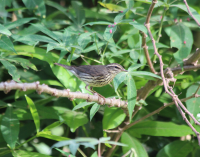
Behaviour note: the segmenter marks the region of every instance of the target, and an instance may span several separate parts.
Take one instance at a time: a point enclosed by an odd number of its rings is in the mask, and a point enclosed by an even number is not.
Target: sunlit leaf
[[[29,61],[29,60],[22,58],[15,58],[9,59],[11,58],[6,58],[8,61],[13,62],[20,64],[21,64],[22,67],[28,69],[30,68],[36,71],[37,71],[37,70],[36,66]]]
[[[95,103],[90,110],[90,122],[94,116],[98,110],[99,110],[100,106],[99,104]]]
[[[131,75],[129,73],[127,76],[127,93],[128,107],[129,117],[129,121],[131,121],[132,113],[134,109],[136,101],[137,93],[135,83]]]
[[[69,153],[67,153],[67,152],[57,148],[54,148],[63,154],[67,156],[74,157],[76,156],[74,156]]]
[[[30,108],[31,113],[36,127],[36,131],[39,132],[40,128],[40,120],[38,112],[36,107],[35,106],[34,102],[27,96],[25,95],[26,100]]]
[[[109,3],[106,3],[98,2],[99,4],[108,9],[112,11],[122,11],[126,8],[121,7],[121,6]]]
[[[133,149],[135,153],[136,153],[138,157],[148,157],[147,151],[145,149],[140,141],[139,141],[135,138],[128,134],[129,133],[124,132],[121,137],[121,142],[127,145],[127,147],[122,147],[123,152],[124,154],[128,152],[129,150]]]
[[[145,71],[134,71],[129,73],[134,76],[141,76],[139,75],[143,76],[141,75],[148,76],[149,76],[157,78],[162,79],[161,77],[153,73]]]
[[[77,105],[72,109],[74,110],[78,110],[76,109],[82,108],[89,105],[93,104],[95,102],[84,102],[82,103],[81,103]]]
[[[12,155],[15,157],[53,157],[51,156],[39,153],[33,152],[22,150],[17,150],[13,151]]]
[[[121,124],[124,120],[126,116],[126,115],[121,108],[118,108],[114,107],[110,108],[106,107],[104,111],[103,122],[103,129],[107,129],[106,130],[115,128]]]
[[[3,34],[10,36],[11,34],[11,32],[6,28],[2,25],[0,23],[0,33]]]
[[[79,112],[68,110],[69,111],[65,111],[64,114],[61,115],[64,120],[64,121],[70,128],[72,132],[76,132],[75,131],[78,127],[83,125],[87,123],[88,121],[88,119],[85,113]]]
[[[87,25],[93,26],[94,25],[110,25],[114,24],[109,22],[103,21],[98,21],[96,22],[91,22],[84,24],[84,26]]]
[[[122,73],[117,74],[113,80],[115,91],[117,90],[119,86],[126,78],[126,73],[124,72],[120,72]]]

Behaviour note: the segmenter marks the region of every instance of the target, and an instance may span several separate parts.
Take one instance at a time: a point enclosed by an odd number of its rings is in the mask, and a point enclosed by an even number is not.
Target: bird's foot
[[[88,98],[86,100],[87,102],[91,102],[90,98],[91,100],[90,95],[91,94],[88,94]]]
[[[96,93],[93,94],[98,96],[98,100],[100,103],[100,105],[105,105],[106,101],[106,98],[100,94],[96,92]]]

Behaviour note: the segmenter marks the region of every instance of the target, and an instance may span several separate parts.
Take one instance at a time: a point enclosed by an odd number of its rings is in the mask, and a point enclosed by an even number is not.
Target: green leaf
[[[8,37],[4,35],[2,35],[0,39],[0,48],[10,51],[17,53],[16,52],[14,48],[13,44],[9,37]]]
[[[25,95],[26,100],[30,108],[31,113],[35,124],[37,133],[39,132],[40,128],[40,120],[39,115],[37,111],[37,108],[36,108],[34,103],[29,97]]]
[[[34,34],[30,34],[28,35],[20,36],[14,40],[17,41],[28,41],[43,42],[50,43],[52,47],[53,46],[54,47],[59,45],[61,45],[57,43],[57,42],[50,38],[46,36]]]
[[[90,22],[83,25],[83,26],[90,25],[90,26],[97,25],[110,25],[114,24],[109,22],[103,21],[98,21],[96,22]]]
[[[115,18],[114,21],[115,23],[119,23],[127,12],[128,10],[129,9],[125,9],[124,11],[123,9],[123,12],[118,14]]]
[[[123,11],[125,8],[122,7],[114,4],[108,3],[97,2],[99,3],[99,4],[108,9],[112,11]]]
[[[40,82],[40,84],[52,85],[57,86],[63,87],[63,85],[59,82],[55,80],[39,80]]]
[[[35,28],[47,35],[49,36],[60,43],[61,43],[61,42],[57,35],[56,35],[51,31],[49,30],[44,26],[38,23],[36,24],[32,24]]]
[[[133,156],[144,157],[148,157],[147,151],[145,149],[142,144],[143,143],[141,143],[135,138],[129,135],[128,133],[124,132],[123,133],[121,137],[121,142],[127,145],[127,147],[122,147],[123,153],[124,154],[128,152],[128,151],[132,149],[135,155]]]
[[[5,60],[0,60],[0,61],[3,65],[8,71],[8,73],[12,76],[13,80],[17,81],[15,82],[20,82],[19,78],[20,80],[20,75],[18,74],[17,69],[14,65],[9,62]]]
[[[114,107],[110,108],[106,107],[104,111],[103,120],[103,129],[107,129],[106,130],[115,128],[121,124],[124,120],[126,116],[126,115],[121,108],[118,108]]]
[[[144,32],[147,36],[148,32],[145,26],[143,25],[145,24],[141,24],[136,21],[132,22],[129,22],[129,24],[134,25],[132,26],[139,30],[143,32]]]
[[[152,4],[152,0],[138,0],[136,1],[148,4]],[[157,4],[156,2],[155,7],[159,7],[166,4],[163,3],[165,2],[157,1]]]
[[[34,11],[34,13],[38,16],[42,16],[40,17],[45,18],[46,16],[46,10],[44,0],[22,0],[26,7],[27,8],[32,11],[33,9]]]
[[[133,0],[125,0],[127,7],[129,10],[133,8],[134,2]]]
[[[78,43],[78,41],[77,43],[79,36],[79,35],[72,32],[71,31],[70,29],[65,29],[64,33],[64,37],[63,41],[65,45],[66,46],[70,46],[71,47],[76,45],[77,47]]]
[[[57,121],[53,123],[44,128],[43,131],[47,131],[58,126],[59,126],[63,124],[63,122],[59,121]]]
[[[69,51],[61,51],[60,56],[58,62],[59,63],[65,56],[68,52]]]
[[[189,8],[192,14],[197,21],[200,21],[200,16],[198,12],[196,10],[189,6]],[[186,5],[182,4],[177,4],[179,5],[169,5],[172,7],[177,7],[185,11],[190,15],[188,12]]]
[[[114,86],[115,91],[117,91],[118,88],[121,83],[126,79],[126,75],[128,75],[124,72],[120,72],[122,73],[117,74],[113,80]]]
[[[131,75],[129,73],[127,76],[127,96],[128,104],[129,118],[130,122],[132,118],[132,114],[135,106],[137,94],[135,83]]]
[[[117,28],[117,26],[115,25],[113,25],[109,27],[106,27],[106,30],[104,31],[104,35],[103,35],[105,40],[108,41],[112,38],[113,35]],[[114,27],[113,28],[113,26],[114,26]]]
[[[186,105],[189,112],[194,115],[195,118],[197,118],[197,114],[200,113],[200,107],[199,109],[200,103],[200,98],[198,97],[196,98],[192,98],[186,101]],[[187,89],[186,96],[187,97],[191,96],[197,89],[199,85],[193,85],[191,86]],[[200,90],[198,90],[197,94],[200,95]],[[192,121],[193,123],[193,120]]]
[[[89,105],[93,104],[95,102],[83,102],[77,105],[73,108],[73,111],[78,109],[81,108],[82,108]]]
[[[81,52],[84,53],[85,53],[95,50],[97,51],[97,47],[99,49],[104,45],[106,44],[103,42],[99,42],[96,44],[94,43],[93,45],[89,46]]]
[[[92,33],[88,33],[90,32],[81,34],[79,38],[78,39],[78,44],[84,49],[90,41],[91,43],[92,41],[90,35],[93,34],[94,34],[94,32]]]
[[[5,101],[0,100],[0,106],[7,107],[8,106],[7,103],[3,102]]]
[[[48,155],[47,155],[34,152],[27,151],[21,150],[17,150],[13,151],[12,155],[15,157],[53,157]]]
[[[76,23],[75,16],[74,18],[73,14],[67,12],[67,9],[63,7],[57,3],[52,1],[45,1],[45,5],[46,4],[50,6],[55,8],[60,11],[75,23]]]
[[[135,64],[131,66],[128,68],[128,72],[129,70],[130,72],[135,70],[139,68],[140,67],[144,66],[144,64]]]
[[[183,59],[187,58],[191,51],[193,42],[193,36],[191,30],[187,27],[182,24],[179,23],[178,25],[172,26],[170,36],[170,43],[171,47],[175,47],[179,49],[178,50],[174,55],[175,58],[179,64],[183,63]]]
[[[189,126],[183,125],[178,125],[174,123],[170,122],[166,122],[152,121],[146,121],[138,123],[129,129],[128,132],[133,136],[140,137],[142,135],[160,136],[162,136],[169,137],[167,136],[178,137],[185,136],[189,134],[193,134],[192,130]]]
[[[99,104],[95,103],[90,110],[90,122],[94,116],[98,110],[99,110],[100,106]]]
[[[188,154],[192,152],[194,148],[193,147],[192,143],[189,141],[181,141],[178,140],[174,141],[170,143],[163,148],[159,151],[156,157],[187,157]]]
[[[77,1],[72,1],[71,4],[72,2],[72,6],[74,10],[75,10],[77,23],[79,27],[85,22],[85,13],[82,3]]]
[[[76,152],[80,145],[82,145],[86,147],[89,147],[95,149],[94,145],[98,144],[98,140],[93,138],[78,138],[74,140],[71,140],[61,141],[54,144],[51,148],[60,147],[64,147],[62,146],[70,145],[68,146],[72,154],[75,155]]]
[[[11,32],[6,28],[2,25],[0,23],[0,33],[3,34],[10,36],[11,34]]]
[[[149,76],[157,78],[162,79],[161,77],[153,73],[144,71],[132,71],[134,72],[130,72],[128,73],[134,76],[140,76],[144,75],[145,76]]]
[[[96,151],[90,156],[93,157],[98,157],[97,151]]]
[[[19,133],[20,125],[19,121],[17,117],[13,112],[13,108],[12,107],[8,107],[6,110],[6,111],[2,118],[1,123],[1,132],[2,134],[4,139],[11,148],[12,149],[16,148],[15,147],[15,145],[17,141]]]
[[[58,136],[54,135],[51,134],[51,131],[41,131],[43,132],[39,132],[37,133],[37,137],[42,137],[53,140],[58,141],[69,140],[69,138],[65,137]]]
[[[71,155],[71,154],[64,151],[60,149],[56,148],[55,149],[57,150],[61,153],[67,156],[74,157],[76,156]]]
[[[29,60],[22,58],[15,58],[9,59],[11,58],[7,58],[5,59],[11,62],[14,62],[20,64],[21,64],[22,67],[28,69],[30,68],[36,71],[38,71],[35,65],[30,62]]]
[[[4,26],[8,29],[12,29],[22,25],[31,21],[32,20],[37,19],[33,17],[31,18],[23,18],[13,22],[6,23]]]
[[[64,120],[67,125],[69,126],[71,131],[74,132],[75,132],[75,131],[78,127],[83,125],[87,123],[88,121],[87,115],[85,113],[72,111],[70,110],[68,110],[64,112],[65,113],[60,116],[64,119]]]
[[[120,146],[127,146],[127,145],[119,142],[111,141],[107,141],[105,142],[101,142],[103,143],[115,145]]]

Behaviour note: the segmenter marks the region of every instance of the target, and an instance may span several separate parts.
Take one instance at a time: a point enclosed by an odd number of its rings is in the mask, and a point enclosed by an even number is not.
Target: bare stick
[[[189,14],[195,21],[198,25],[199,27],[200,25],[200,23],[198,21],[193,15],[190,10],[186,0],[183,0],[187,8]]]
[[[77,99],[83,99],[88,100],[88,94],[83,93],[79,92],[71,92],[70,89],[59,90],[54,88],[48,87],[48,86],[44,84],[40,85],[39,81],[31,83],[17,83],[14,81],[10,81],[12,82],[1,82],[0,85],[0,91],[5,91],[3,92],[7,93],[12,90],[16,90],[18,89],[24,91],[31,90],[35,90],[39,93],[37,94],[41,94],[42,92],[47,93],[53,96],[60,97],[66,97],[72,100],[76,98]],[[113,106],[118,107],[119,102],[122,109],[126,109],[127,107],[127,103],[128,102],[117,99],[111,98],[105,98],[105,104],[107,104],[109,106]],[[100,104],[101,104],[102,100],[102,98],[100,98],[96,95],[89,95],[90,102],[91,101],[96,102]]]

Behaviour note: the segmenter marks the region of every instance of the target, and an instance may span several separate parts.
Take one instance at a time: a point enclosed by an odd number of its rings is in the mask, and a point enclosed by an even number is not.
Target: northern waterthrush
[[[89,91],[94,94],[96,93],[105,100],[105,98],[101,95],[92,89],[94,87],[101,87],[106,85],[110,83],[118,73],[125,71],[128,72],[122,66],[116,63],[112,63],[107,65],[89,65],[73,66],[69,66],[58,63],[53,63],[55,64],[63,67],[71,72],[82,81],[86,83],[86,85],[85,89]],[[88,86],[90,86],[90,89],[88,89]]]

